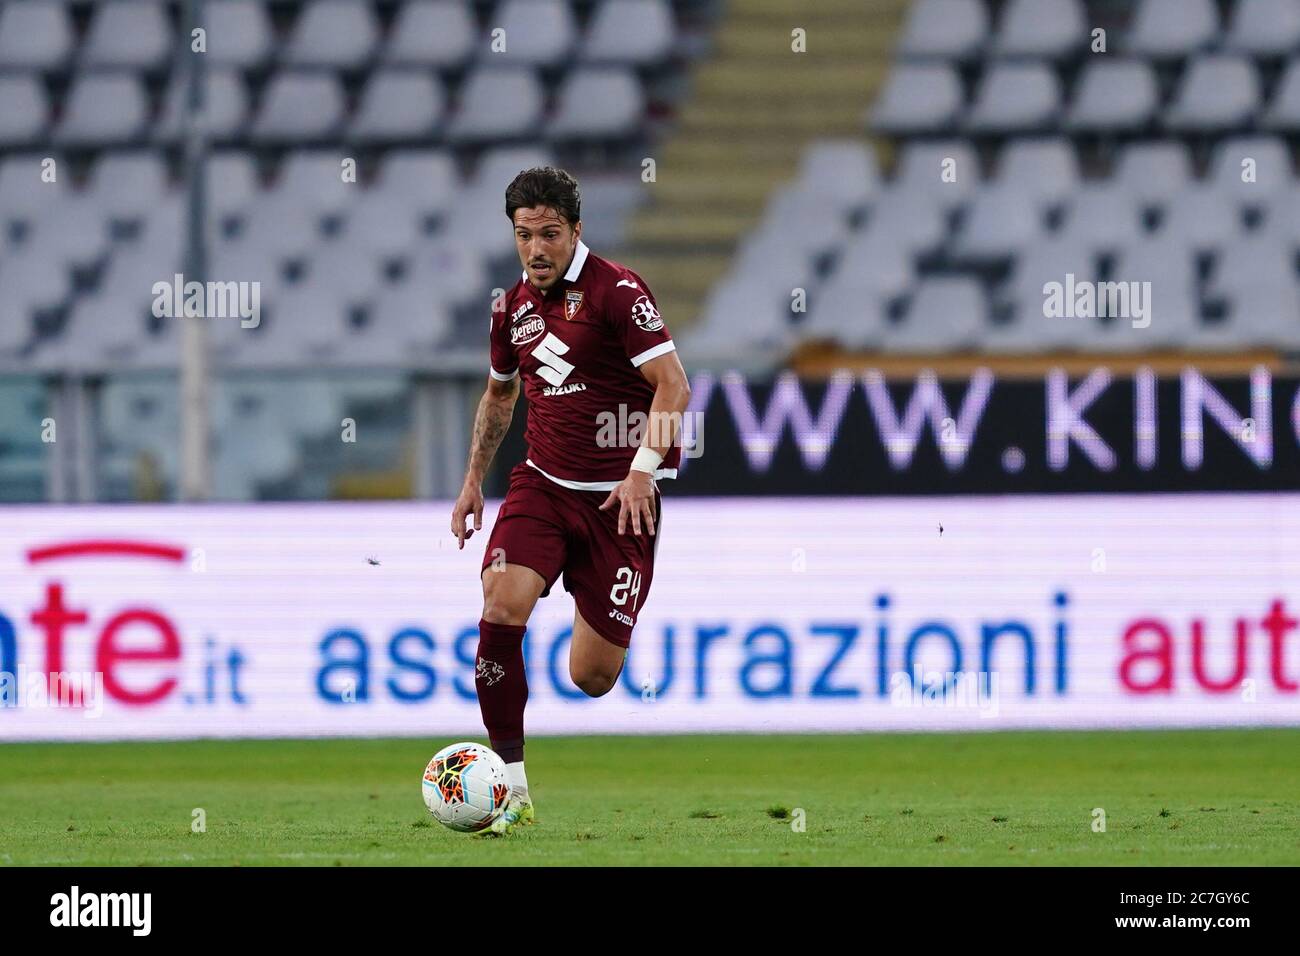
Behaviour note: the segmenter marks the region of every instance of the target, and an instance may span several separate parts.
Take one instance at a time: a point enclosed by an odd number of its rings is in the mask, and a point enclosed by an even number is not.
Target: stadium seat
[[[966,117],[965,127],[973,132],[1006,133],[1049,128],[1060,110],[1062,97],[1059,80],[1051,67],[1040,63],[1005,62],[992,65],[978,86],[973,107]]]
[[[834,197],[847,208],[865,203],[879,188],[879,175],[874,151],[858,140],[820,140],[806,148],[801,158],[796,188],[803,194]]]
[[[49,109],[46,94],[37,77],[31,74],[18,74],[11,76],[0,75],[0,148],[11,148],[34,144],[40,141],[46,129]]]
[[[28,304],[8,297],[0,298],[0,359],[12,360],[32,342],[35,336]]]
[[[799,328],[799,334],[809,340],[832,342],[851,350],[877,349],[881,346],[888,331],[885,318],[885,311],[878,292],[869,286],[856,284],[851,277],[837,276],[812,296],[810,315]]]
[[[428,215],[441,213],[447,209],[458,186],[457,173],[451,156],[446,151],[431,149],[395,149],[387,151],[381,162],[379,173],[374,189],[379,197],[396,197],[420,213]]]
[[[198,114],[198,125],[208,139],[215,141],[227,141],[236,137],[242,132],[247,120],[249,111],[248,96],[241,75],[235,69],[211,69],[204,76],[204,103],[202,112]],[[175,76],[168,90],[162,116],[157,125],[155,135],[161,142],[174,142],[186,133],[186,122],[191,114],[189,107],[189,77],[183,72]]]
[[[1048,206],[1061,202],[1078,188],[1081,178],[1077,157],[1070,141],[1062,138],[1017,139],[1008,143],[1001,153],[996,174],[992,181],[995,186],[1021,189],[1041,205]]]
[[[1098,60],[1087,64],[1074,101],[1069,111],[1067,123],[1070,129],[1082,132],[1110,133],[1137,130],[1149,123],[1159,107],[1159,94],[1155,74],[1148,63],[1139,60],[1117,61]]]
[[[53,71],[65,66],[74,46],[72,24],[65,5],[55,0],[18,0],[0,6],[0,64],[7,69]]]
[[[889,352],[927,354],[967,350],[977,346],[988,322],[986,297],[979,280],[963,277],[937,277],[921,280],[912,294],[902,322],[886,331],[884,343]]]
[[[1094,252],[1111,252],[1134,243],[1140,236],[1140,224],[1137,210],[1128,193],[1108,183],[1089,183],[1072,195],[1063,230],[1064,237]]]
[[[568,56],[575,43],[576,31],[572,12],[567,0],[503,0],[493,12],[489,37],[482,43],[479,59],[494,65],[503,64],[518,66],[548,67],[558,64]],[[504,49],[494,49],[497,38],[491,34],[500,31]]]
[[[1010,325],[990,325],[988,342],[990,346],[1012,351],[1032,352],[1086,347],[1088,329],[1080,320],[1045,316],[1046,285],[1053,282],[1065,285],[1072,274],[1076,283],[1096,281],[1096,258],[1089,249],[1068,239],[1058,238],[1032,247],[1019,257],[1007,282],[1004,293],[1013,308],[1014,317]]]
[[[640,83],[633,71],[627,68],[607,67],[581,67],[569,72],[562,84],[558,96],[559,104],[556,114],[546,127],[547,136],[555,140],[605,140],[629,136],[639,127],[645,108],[645,103]]]
[[[449,138],[456,143],[480,143],[493,140],[521,139],[534,132],[540,119],[543,102],[543,93],[537,78],[531,69],[514,67],[506,68],[482,67],[471,73],[461,92],[459,109],[448,131]]]
[[[1213,183],[1225,192],[1235,195],[1241,202],[1262,203],[1291,184],[1295,178],[1291,162],[1290,151],[1283,140],[1264,135],[1232,139],[1221,143],[1217,149],[1210,174]],[[1247,181],[1243,178],[1249,168],[1246,164],[1247,160],[1253,160],[1253,181]]]
[[[104,213],[111,218],[130,219],[143,215],[165,198],[171,190],[163,157],[153,152],[131,151],[103,154],[95,165],[89,181],[89,194]]]
[[[30,329],[30,320],[26,317],[31,311],[62,306],[68,301],[72,293],[70,278],[66,267],[71,255],[77,251],[67,246],[65,238],[52,218],[46,220],[52,227],[46,230],[48,241],[30,248],[4,262],[5,291],[0,301],[13,308],[16,314],[24,317],[22,323],[24,329]],[[66,202],[55,209],[66,208]],[[99,244],[101,251],[104,244],[102,239]],[[56,250],[68,255],[56,255]]]
[[[1300,183],[1293,181],[1283,190],[1271,196],[1266,207],[1266,217],[1261,234],[1270,236],[1294,249],[1300,247]]]
[[[1086,43],[1088,32],[1082,0],[1011,0],[1002,13],[996,39],[996,50],[999,55],[1010,57],[1027,57],[1047,59],[1062,59]]]
[[[444,91],[436,76],[425,71],[403,70],[381,70],[373,73],[366,84],[360,104],[348,130],[348,137],[361,143],[395,142],[431,137],[440,124],[444,109]]]
[[[1213,0],[1141,0],[1127,38],[1129,52],[1158,59],[1178,58],[1195,53],[1211,45],[1218,36],[1220,25]]]
[[[1235,290],[1227,301],[1229,320],[1238,331],[1236,338],[1237,343],[1294,350],[1300,349],[1300,295],[1294,286],[1249,285]]]
[[[304,142],[324,139],[336,132],[344,113],[343,95],[337,80],[332,74],[281,72],[274,77],[264,93],[259,113],[250,132],[251,138],[258,143],[271,144]]]
[[[618,246],[624,241],[623,226],[629,216],[648,201],[652,189],[640,181],[639,177],[630,177],[617,173],[600,175],[590,174],[583,178],[581,186],[584,239],[591,248],[606,249]]]
[[[163,3],[152,0],[117,0],[117,2],[96,4],[88,33],[80,51],[83,65],[92,68],[129,68],[137,70],[151,71],[163,67],[172,51],[172,32]]]
[[[380,346],[390,348],[397,356],[409,356],[412,348],[431,351],[443,343],[452,331],[453,324],[445,302],[438,295],[436,286],[426,288],[418,278],[401,283],[385,285],[371,306],[367,336]],[[422,277],[429,277],[429,273],[421,273]]]
[[[214,216],[221,217],[236,213],[246,208],[254,201],[259,189],[257,170],[250,154],[243,152],[226,150],[210,154],[205,165],[205,177],[207,188],[207,202]]]
[[[148,339],[145,321],[149,315],[151,297],[146,286],[142,289],[118,289],[96,292],[77,298],[70,309],[67,321],[58,339],[43,350],[45,361],[55,361],[64,369],[92,372],[110,368],[118,369],[131,366]]]
[[[927,254],[938,250],[949,237],[947,218],[941,205],[929,194],[912,191],[888,190],[879,195],[871,206],[866,227],[858,236],[875,236],[911,254]]]
[[[979,0],[917,0],[911,7],[899,44],[899,52],[907,58],[935,57],[955,59],[971,57],[982,48],[989,31],[987,11],[984,3]]]
[[[207,2],[204,7],[204,20],[207,36],[207,58],[212,65],[250,69],[260,66],[272,52],[274,36],[266,8],[262,0],[220,0],[220,2]]]
[[[277,200],[309,210],[315,217],[338,214],[357,200],[361,186],[357,183],[343,181],[342,151],[323,149],[295,151],[286,158],[273,185]]]
[[[731,275],[763,289],[774,297],[792,303],[801,289],[805,298],[816,282],[812,258],[817,251],[807,244],[815,240],[808,234],[805,222],[797,244],[793,246],[784,243],[782,237],[771,232],[750,235],[739,244]]]
[[[421,238],[421,212],[408,198],[391,194],[387,196],[367,196],[351,208],[343,225],[342,241],[377,256],[399,257]],[[507,224],[501,222],[502,229]]]
[[[1254,116],[1260,105],[1259,77],[1252,62],[1235,57],[1219,55],[1208,55],[1191,61],[1173,104],[1166,114],[1165,121],[1171,129],[1187,132],[1207,132],[1232,129],[1242,126]]]
[[[141,232],[133,243],[115,243],[113,248],[115,253],[125,248],[143,256],[152,256],[156,262],[163,265],[182,264],[188,247],[189,227],[187,198],[174,191],[166,194],[152,205],[145,214]],[[208,237],[209,245],[216,237],[209,231]]]
[[[471,189],[476,192],[484,192],[502,196],[506,188],[519,172],[526,169],[555,164],[554,153],[548,147],[528,145],[490,148],[483,153],[470,180]]]
[[[378,41],[378,29],[369,3],[359,3],[354,0],[318,0],[303,6],[284,52],[284,62],[291,66],[341,69],[358,69],[367,63]]]
[[[382,249],[373,244],[378,237],[374,231],[364,231],[367,223],[349,223],[349,227],[341,236],[313,248],[307,257],[307,266],[304,285],[309,288],[330,293],[349,306],[368,302],[377,294],[382,282],[380,261],[383,254],[394,251],[391,247]],[[411,239],[407,221],[410,217],[407,209],[408,217],[392,219],[392,234],[401,236],[405,228],[408,247]],[[385,211],[396,213],[399,211],[389,206]]]
[[[219,276],[223,281],[232,278],[246,278],[250,281],[279,284],[279,267],[284,259],[303,255],[320,241],[316,217],[286,197],[267,197],[251,209],[238,236],[218,243],[213,251],[214,261],[220,257],[226,265],[242,267],[255,256],[265,258],[266,265],[251,271],[245,276],[235,269],[227,269]]]
[[[1225,49],[1259,58],[1285,56],[1300,45],[1300,5],[1291,0],[1237,0],[1229,30],[1223,44]]]
[[[979,193],[972,202],[953,244],[953,255],[957,260],[979,264],[992,264],[1010,259],[1020,250],[1038,239],[1043,230],[1041,215],[1030,193],[1015,187],[992,187]]]
[[[1188,188],[1192,183],[1192,163],[1189,151],[1183,143],[1175,141],[1138,141],[1126,147],[1120,156],[1115,171],[1115,181],[1140,203],[1150,204],[1167,202]]]
[[[842,249],[831,279],[832,283],[870,289],[882,299],[888,300],[907,294],[915,283],[916,278],[911,251],[898,242],[886,231],[869,229],[853,236]]]
[[[448,235],[456,237],[464,243],[466,249],[481,257],[492,258],[513,255],[515,248],[514,238],[504,215],[504,201],[501,195],[478,192],[463,193],[455,199],[449,211],[445,225]]]
[[[699,346],[701,354],[732,353],[742,338],[751,347],[763,349],[788,347],[795,339],[794,327],[790,324],[789,298],[744,278],[732,276],[713,288],[706,301],[700,326],[688,339],[691,347]]]
[[[1270,237],[1246,240],[1226,245],[1218,252],[1208,288],[1210,296],[1234,295],[1243,289],[1251,287],[1293,287],[1296,283],[1293,250]]]
[[[68,191],[66,178],[57,178],[51,182],[42,181],[42,165],[45,154],[34,154],[14,153],[0,159],[0,216],[26,219],[37,214],[48,205],[61,199]]]
[[[1278,83],[1266,112],[1262,119],[1262,124],[1265,128],[1292,133],[1300,130],[1300,59],[1292,59],[1288,64],[1282,77]]]
[[[453,235],[444,234],[423,240],[409,251],[407,281],[423,283],[439,301],[450,307],[481,307],[488,280],[484,258]],[[510,234],[507,228],[501,230],[509,240]]]
[[[594,13],[582,46],[581,55],[586,62],[643,66],[659,63],[671,55],[675,31],[672,10],[668,0],[603,0]]]
[[[141,137],[148,115],[147,101],[138,76],[129,72],[81,74],[74,81],[65,101],[63,116],[54,136],[56,143],[73,146],[96,147],[127,144]]]
[[[1178,242],[1198,251],[1209,252],[1242,238],[1243,224],[1231,196],[1211,186],[1195,185],[1169,199],[1163,208],[1163,217],[1154,238]]]
[[[908,143],[903,148],[893,187],[901,191],[925,193],[933,198],[947,211],[962,204],[979,189],[983,176],[978,156],[970,143],[959,141]],[[949,167],[954,174],[948,179],[943,175]]]
[[[781,188],[770,198],[758,230],[747,235],[745,242],[761,239],[773,239],[787,247],[791,253],[817,256],[830,252],[845,240],[849,233],[847,213],[840,202],[832,197],[805,194],[792,184]],[[774,265],[766,259],[759,263],[760,269],[771,269]]]
[[[1202,326],[1196,292],[1196,270],[1192,252],[1184,244],[1146,241],[1134,243],[1120,252],[1110,281],[1150,283],[1149,316],[1152,324],[1149,329],[1132,329],[1132,318],[1127,321],[1136,347],[1153,348],[1176,348],[1201,335]]]
[[[475,43],[475,28],[468,0],[411,0],[403,4],[390,31],[383,58],[387,63],[398,66],[414,66],[446,69],[460,66],[471,57]]]
[[[871,116],[871,123],[878,132],[895,135],[905,135],[946,130],[953,126],[963,102],[961,84],[955,71],[947,64],[903,64],[894,68]]]
[[[168,231],[167,226],[159,226],[159,240],[128,247],[117,245],[104,270],[99,288],[99,292],[110,293],[117,298],[134,298],[137,302],[150,303],[154,298],[152,290],[155,283],[162,282],[171,283],[176,272],[184,272],[183,247],[178,235],[173,235],[173,245],[169,248],[161,244],[161,234]],[[181,233],[179,220],[175,233]]]

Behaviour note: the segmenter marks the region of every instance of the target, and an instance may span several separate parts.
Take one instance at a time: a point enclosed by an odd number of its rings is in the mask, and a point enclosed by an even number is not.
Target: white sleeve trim
[[[513,380],[519,372],[517,368],[508,373],[503,373],[499,372],[494,368],[489,367],[490,374],[493,379],[504,382]]]
[[[671,340],[655,346],[639,354],[631,359],[631,363],[634,367],[638,367],[646,362],[675,350],[675,343]]]

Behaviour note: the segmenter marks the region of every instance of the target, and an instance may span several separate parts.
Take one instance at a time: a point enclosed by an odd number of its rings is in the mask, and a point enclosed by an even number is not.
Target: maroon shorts
[[[615,645],[628,648],[638,611],[643,607],[651,586],[658,535],[633,534],[629,517],[626,534],[618,534],[618,504],[603,512],[598,509],[610,494],[606,491],[577,491],[558,485],[524,462],[512,470],[509,489],[489,538],[482,568],[487,571],[496,562],[530,567],[545,580],[544,598],[563,571],[565,589],[573,594],[578,611],[591,627]],[[656,532],[660,531],[661,499],[656,491]]]

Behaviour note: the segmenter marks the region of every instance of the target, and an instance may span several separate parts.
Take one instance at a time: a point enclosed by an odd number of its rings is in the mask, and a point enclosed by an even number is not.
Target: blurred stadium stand
[[[1171,367],[1187,358],[1240,354],[1243,369],[1265,353],[1283,361],[1300,351],[1296,214],[1300,191],[1294,163],[1300,90],[1300,2],[1293,0],[918,0],[907,9],[889,68],[866,111],[868,134],[818,142],[805,148],[799,173],[768,199],[763,226],[749,235],[704,309],[700,340],[725,341],[741,307],[761,337],[779,351],[797,350],[796,368],[822,372],[869,353],[870,363],[887,369],[986,360],[990,355],[1019,357],[1018,368],[1033,369],[1073,351],[1124,361],[1171,349]],[[1152,326],[1135,330],[1127,320],[1046,318],[1043,285],[1069,274],[1079,280],[1152,282]],[[807,312],[791,306],[791,289],[807,290]],[[1104,30],[1105,54],[1093,51],[1095,29]],[[955,182],[939,177],[944,161],[952,161]],[[1246,159],[1253,160],[1253,180],[1242,179]]]
[[[582,183],[585,238],[607,254],[622,244],[627,218],[649,196],[639,173],[686,89],[689,64],[707,50],[719,5],[711,0],[315,0],[206,0],[205,108],[200,122],[213,148],[207,164],[209,279],[261,282],[262,325],[244,330],[233,320],[212,320],[208,334],[218,377],[214,408],[216,495],[225,498],[411,494],[411,370],[481,372],[491,290],[512,284],[518,265],[503,209],[503,188],[521,168],[555,161],[574,171]],[[181,3],[158,0],[13,0],[0,4],[0,374],[16,396],[0,429],[0,460],[15,478],[2,484],[0,501],[66,497],[67,488],[49,486],[37,412],[84,427],[97,444],[93,498],[118,500],[176,493],[178,323],[152,315],[153,284],[184,270],[186,223],[183,142],[187,87]],[[337,441],[341,417],[352,417],[367,436],[364,456]],[[41,162],[57,160],[57,182],[41,182]],[[344,157],[357,161],[357,183],[341,180]],[[391,434],[388,470],[375,433]]]
[[[214,321],[216,494],[223,498],[442,495],[458,484],[466,437],[459,423],[432,450],[415,447],[422,430],[466,416],[467,389],[444,387],[442,375],[481,384],[486,304],[519,268],[502,215],[502,188],[521,167],[554,160],[579,175],[588,243],[646,275],[692,366],[793,367],[816,374],[843,364],[960,369],[998,360],[1031,370],[1074,354],[1127,362],[1210,357],[1229,370],[1300,354],[1300,189],[1293,158],[1300,127],[1300,0],[822,0],[794,16],[786,0],[208,0],[204,129],[215,149],[207,165],[211,278],[261,281],[264,318],[256,331]],[[179,4],[160,0],[13,0],[0,5],[0,455],[0,500],[167,497],[176,494],[178,329],[151,314],[152,285],[182,270],[186,228],[182,154],[186,83]],[[1152,324],[1044,318],[1043,284],[1075,279],[1152,282]],[[94,443],[89,476],[72,483],[38,437],[46,415]],[[337,441],[344,416],[366,435],[365,450]],[[39,183],[42,158],[59,160],[59,182]],[[342,158],[357,158],[358,183],[340,181]],[[792,22],[807,33],[807,53],[792,52]],[[506,51],[492,52],[493,29],[505,28]],[[642,182],[644,158],[655,158],[655,182]],[[1256,180],[1242,182],[1242,160],[1254,160]]]

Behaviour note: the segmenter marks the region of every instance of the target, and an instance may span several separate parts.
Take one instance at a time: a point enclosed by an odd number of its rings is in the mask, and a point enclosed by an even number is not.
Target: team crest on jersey
[[[567,291],[565,299],[565,314],[566,320],[572,320],[581,306],[584,297],[584,293],[580,291]]]

